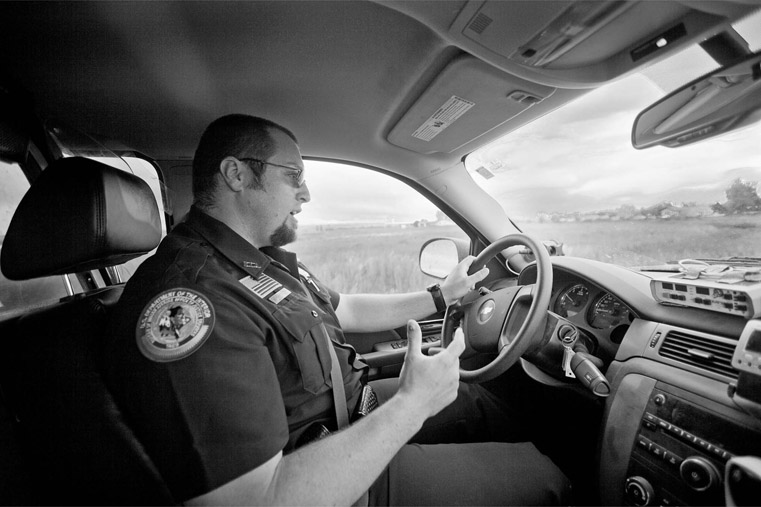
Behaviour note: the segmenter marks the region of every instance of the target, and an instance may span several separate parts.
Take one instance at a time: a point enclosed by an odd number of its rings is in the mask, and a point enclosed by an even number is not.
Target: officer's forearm
[[[436,313],[436,306],[430,293],[425,291],[402,294],[355,294],[341,295],[336,313],[344,331],[349,332],[372,332],[393,329],[405,325],[408,319],[420,320]]]
[[[349,505],[357,501],[371,485],[402,446],[419,430],[427,416],[422,403],[417,403],[403,394],[398,394],[367,416],[345,429],[301,448],[294,453],[284,456],[280,453],[255,469],[206,494],[186,501],[185,505]]]
[[[397,395],[366,417],[342,431],[306,446],[283,458],[278,467],[268,503],[298,505],[347,505],[353,503],[368,489],[399,450],[421,427],[426,417],[421,405],[402,395]]]

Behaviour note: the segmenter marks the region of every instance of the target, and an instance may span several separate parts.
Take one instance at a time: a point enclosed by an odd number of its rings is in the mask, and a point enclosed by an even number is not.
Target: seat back
[[[160,475],[131,430],[100,375],[103,337],[110,309],[121,297],[122,284],[66,298],[55,304],[2,323],[0,339],[0,385],[12,431],[9,447],[17,459],[8,497],[13,503],[56,505],[98,505],[175,504]],[[153,249],[161,237],[159,211],[149,187],[139,178],[94,161],[75,157],[52,163],[33,184],[16,210],[2,248],[1,267],[7,278],[22,279],[103,268],[137,257]]]

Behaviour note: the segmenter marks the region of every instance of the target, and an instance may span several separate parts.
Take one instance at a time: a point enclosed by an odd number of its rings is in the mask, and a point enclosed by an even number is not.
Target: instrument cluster
[[[621,301],[617,297],[610,293],[599,289],[583,282],[579,281],[563,286],[555,296],[552,310],[559,315],[581,325],[586,325],[597,330],[606,331],[611,331],[623,325],[628,326],[635,317],[634,313]]]

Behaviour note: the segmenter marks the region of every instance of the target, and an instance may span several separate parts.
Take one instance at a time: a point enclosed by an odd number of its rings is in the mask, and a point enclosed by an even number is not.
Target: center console
[[[761,457],[761,418],[742,410],[733,400],[728,391],[732,382],[713,379],[640,357],[612,363],[608,371],[614,390],[606,405],[599,467],[601,502],[605,505],[725,505],[725,480],[727,464],[741,457]],[[760,490],[758,484],[752,484],[753,495]]]
[[[746,427],[707,408],[708,400],[669,385],[658,382],[651,392],[637,431],[626,474],[624,503],[628,505],[724,505],[724,469],[729,459],[737,455],[750,455],[761,456],[761,436],[756,429]]]

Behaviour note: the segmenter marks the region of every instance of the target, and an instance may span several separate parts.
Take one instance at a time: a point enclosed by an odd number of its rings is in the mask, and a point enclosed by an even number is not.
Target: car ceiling
[[[751,1],[605,2],[614,6],[604,12],[592,12],[603,2],[539,1],[415,1],[123,2],[0,2],[0,44],[4,49],[2,73],[33,95],[39,114],[100,137],[117,140],[157,160],[190,160],[201,132],[210,121],[223,114],[239,112],[267,117],[295,131],[305,156],[345,160],[399,172],[417,180],[457,164],[468,152],[546,113],[604,83],[716,33],[758,6]],[[527,61],[526,45],[549,27],[574,26],[570,15],[590,22],[555,59],[538,67]],[[419,129],[452,97],[460,97],[460,117],[430,140]],[[631,52],[681,22],[687,34],[666,47],[632,63]]]

